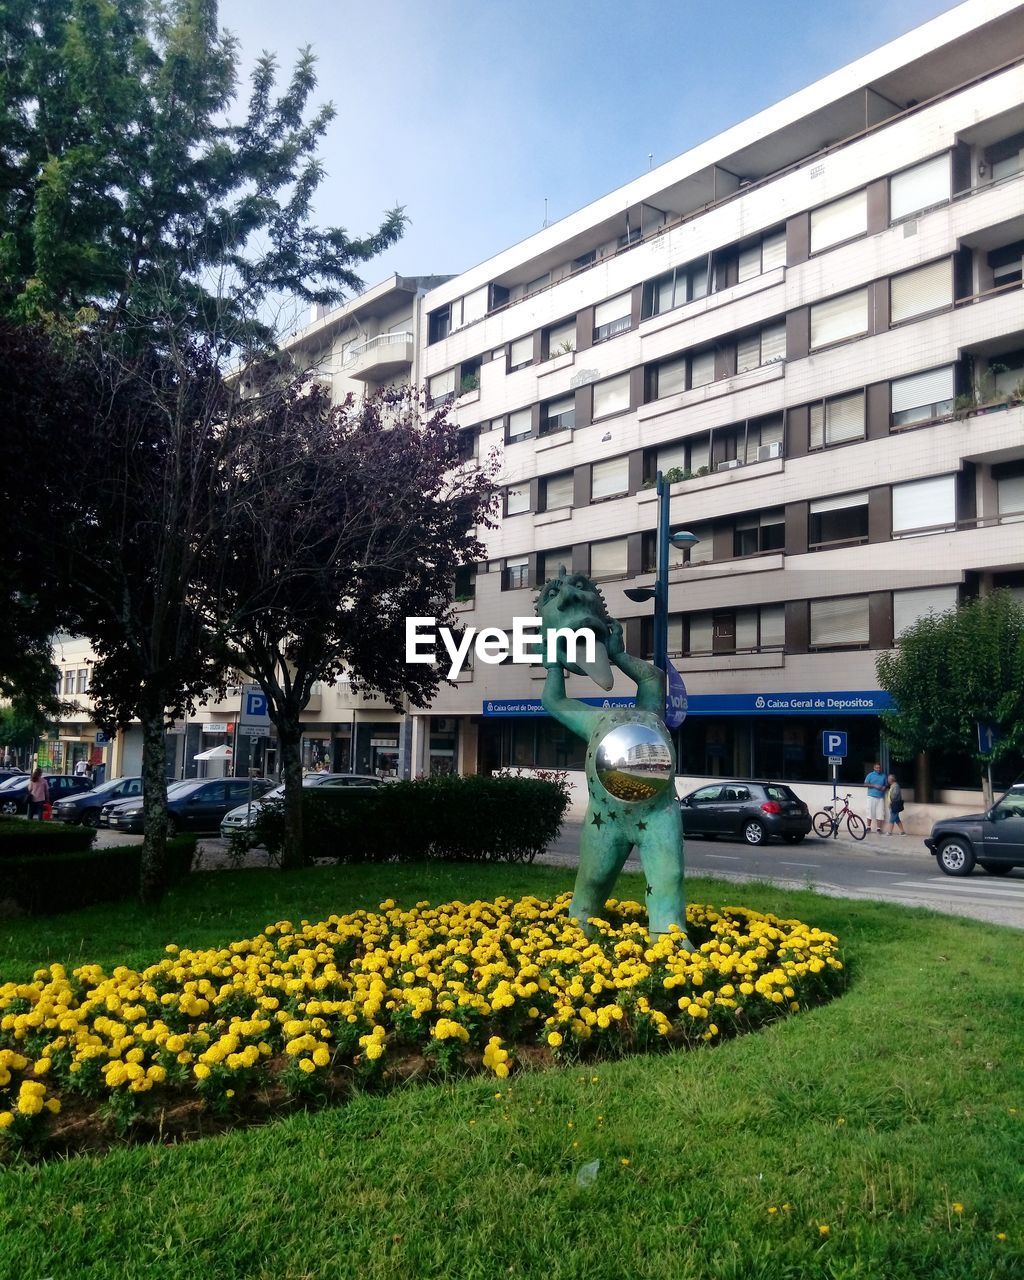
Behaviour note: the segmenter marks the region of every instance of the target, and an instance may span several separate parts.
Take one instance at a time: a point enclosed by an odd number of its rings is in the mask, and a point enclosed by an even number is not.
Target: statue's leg
[[[631,840],[608,828],[612,825],[607,822],[599,828],[592,821],[592,813],[588,810],[580,840],[580,863],[569,914],[586,929],[586,921],[592,916],[603,916],[606,900],[632,848]]]
[[[646,819],[646,829],[638,846],[638,850],[647,882],[647,903],[649,918],[649,930],[652,937],[667,932],[672,924],[677,924],[685,933],[686,927],[683,840],[682,826],[678,806],[673,797],[671,802],[663,806]]]

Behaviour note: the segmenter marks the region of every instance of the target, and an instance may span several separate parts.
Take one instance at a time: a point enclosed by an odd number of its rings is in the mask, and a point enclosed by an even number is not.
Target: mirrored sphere
[[[674,770],[671,743],[664,728],[642,723],[627,723],[615,727],[604,736],[597,749],[596,762],[597,777],[607,792],[621,801],[637,803],[649,800],[665,791],[672,783]]]

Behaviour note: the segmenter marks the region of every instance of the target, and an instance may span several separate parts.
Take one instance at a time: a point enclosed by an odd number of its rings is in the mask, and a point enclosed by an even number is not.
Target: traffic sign
[[[254,724],[239,725],[238,732],[239,736],[246,736],[252,738],[260,738],[269,736],[269,731],[266,726]]]
[[[828,762],[830,766],[840,766],[843,761],[843,757],[837,756],[828,756]]]
[[[991,752],[1001,736],[999,730],[993,725],[984,724],[976,721],[979,753],[984,754]]]
[[[822,754],[828,757],[837,757],[841,760],[847,756],[847,733],[843,731],[826,730],[822,732]]]

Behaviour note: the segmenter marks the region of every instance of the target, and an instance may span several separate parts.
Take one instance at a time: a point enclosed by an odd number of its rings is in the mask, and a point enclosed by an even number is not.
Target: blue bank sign
[[[716,695],[688,694],[687,712],[689,716],[869,715],[892,709],[894,705],[889,694],[881,690],[785,693],[755,693]],[[496,700],[483,701],[481,713],[485,716],[539,716],[545,714],[540,699]],[[587,704],[604,709],[634,706],[636,699],[620,697],[582,698]]]

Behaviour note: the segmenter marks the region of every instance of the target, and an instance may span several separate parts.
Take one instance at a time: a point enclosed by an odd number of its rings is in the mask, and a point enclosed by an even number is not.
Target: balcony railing
[[[344,367],[348,367],[359,362],[367,354],[392,346],[404,346],[413,342],[413,334],[409,332],[396,332],[377,335],[365,342],[349,348],[345,354]]]

